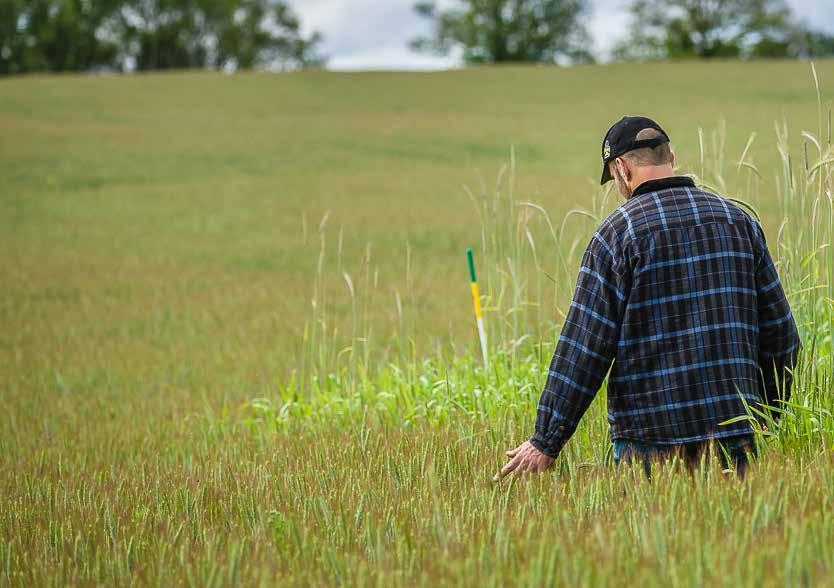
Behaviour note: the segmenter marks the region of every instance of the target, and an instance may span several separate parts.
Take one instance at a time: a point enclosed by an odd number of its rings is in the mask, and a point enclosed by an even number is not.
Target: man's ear
[[[674,152],[671,152],[671,163],[673,170],[676,166],[676,157]]]
[[[623,158],[618,158],[614,161],[618,168],[621,176],[626,182],[630,182],[632,178],[632,173],[629,167]]]

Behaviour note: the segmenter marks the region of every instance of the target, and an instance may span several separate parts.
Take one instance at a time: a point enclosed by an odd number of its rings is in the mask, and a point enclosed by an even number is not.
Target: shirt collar
[[[684,176],[671,176],[671,177],[649,180],[639,185],[633,192],[632,197],[651,192],[679,187],[696,187],[692,178]]]

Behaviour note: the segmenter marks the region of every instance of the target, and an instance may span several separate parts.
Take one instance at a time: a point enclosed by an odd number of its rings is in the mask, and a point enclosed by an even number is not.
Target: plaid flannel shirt
[[[690,178],[678,177],[646,182],[597,229],[584,255],[575,294],[558,342],[538,408],[532,445],[554,458],[568,440],[608,374],[608,415],[612,439],[628,439],[657,444],[681,444],[752,433],[747,420],[721,426],[722,422],[746,413],[744,401],[753,406],[790,395],[791,370],[801,345],[796,326],[759,224],[732,202],[697,188]]]

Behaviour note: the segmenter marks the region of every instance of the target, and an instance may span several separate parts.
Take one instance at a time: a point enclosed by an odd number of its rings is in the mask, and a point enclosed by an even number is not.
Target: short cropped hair
[[[622,155],[633,164],[639,167],[664,165],[672,163],[672,151],[669,143],[664,143],[654,148],[643,148],[634,150]],[[645,140],[657,138],[662,136],[661,132],[653,128],[647,128],[640,131],[636,136],[636,140]]]

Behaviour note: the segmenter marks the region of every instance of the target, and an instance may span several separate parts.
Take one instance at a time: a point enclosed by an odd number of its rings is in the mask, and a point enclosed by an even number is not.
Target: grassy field
[[[833,585],[834,396],[832,389],[834,187],[829,108],[834,91],[834,61],[818,63],[819,94],[808,64],[798,62],[630,65],[570,68],[489,68],[431,74],[187,74],[117,77],[39,77],[0,80],[0,398],[0,584],[85,584],[464,584]],[[780,424],[760,436],[762,458],[742,484],[708,468],[692,477],[670,466],[651,482],[610,465],[603,393],[551,475],[496,486],[490,482],[506,450],[526,437],[581,249],[598,217],[615,204],[597,186],[600,140],[611,121],[626,113],[656,116],[673,138],[682,172],[752,204],[761,215],[807,345],[793,403]],[[479,366],[463,252],[474,246],[481,269],[493,359],[489,371]]]

